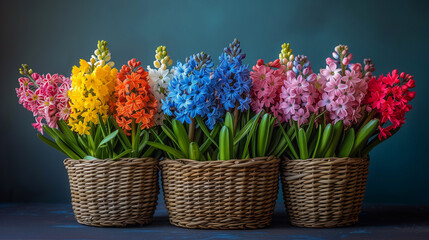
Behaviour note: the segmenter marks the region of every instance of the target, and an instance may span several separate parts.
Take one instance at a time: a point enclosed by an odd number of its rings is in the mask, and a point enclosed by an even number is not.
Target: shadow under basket
[[[157,203],[157,196],[159,191],[158,176],[158,160],[151,158],[123,158],[116,160],[80,160],[66,159],[64,163],[68,173],[71,193],[72,205],[76,220],[81,224],[92,226],[105,227],[123,227],[129,225],[143,225],[151,222]]]
[[[369,158],[316,158],[314,159],[296,160],[284,159],[281,164],[281,177],[283,193],[287,210],[291,224],[295,226],[302,227],[323,228],[349,226],[357,223],[364,196],[368,172],[369,162]]]
[[[170,222],[174,225],[187,228],[216,229],[251,229],[262,228],[270,225],[278,192],[279,159],[274,157],[263,157],[259,158],[235,160],[199,161],[184,159],[173,160],[167,159],[160,161],[162,176],[165,203],[168,211]]]

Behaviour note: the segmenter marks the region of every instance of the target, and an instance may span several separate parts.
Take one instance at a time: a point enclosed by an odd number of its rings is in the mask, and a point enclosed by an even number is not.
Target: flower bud
[[[349,64],[349,60],[346,56],[345,59],[344,57],[342,61],[343,65],[348,65]]]
[[[403,80],[405,76],[405,72],[402,72],[400,75],[400,76]]]
[[[303,74],[306,75],[310,72],[310,69],[309,68],[305,68],[303,71]]]
[[[332,63],[336,63],[336,61],[329,57],[325,59],[327,60],[326,61],[327,65],[330,65]]]
[[[166,70],[166,67],[168,67],[164,64],[162,64],[161,67],[162,70]]]
[[[159,61],[155,60],[153,63],[153,64],[156,68],[160,68],[161,65],[160,65]]]
[[[107,65],[112,68],[113,68],[115,63],[112,61],[110,62],[108,62]]]
[[[339,57],[339,56],[336,52],[332,52],[332,55],[334,59],[338,59]]]
[[[170,58],[167,64],[169,66],[173,64],[173,60],[171,59]]]
[[[157,60],[161,60],[161,54],[159,53],[158,52],[155,56],[155,57]]]

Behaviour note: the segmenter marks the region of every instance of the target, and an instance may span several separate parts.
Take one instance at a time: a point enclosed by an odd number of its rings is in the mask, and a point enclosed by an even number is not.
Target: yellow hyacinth
[[[109,103],[114,93],[116,77],[118,70],[113,67],[113,62],[106,62],[110,60],[110,54],[106,46],[107,42],[103,41],[99,41],[98,48],[95,52],[96,56],[93,55],[90,62],[81,59],[79,63],[79,67],[75,66],[73,67],[71,79],[72,83],[72,88],[69,90],[70,104],[72,112],[70,116],[68,124],[71,126],[72,130],[81,134],[89,134],[90,126],[91,123],[95,124],[99,124],[98,115],[100,115],[104,121],[108,118]]]
[[[294,59],[294,55],[292,54],[292,50],[289,43],[283,43],[281,47],[282,47],[282,49],[279,55],[279,58],[281,62],[281,64],[287,65],[288,62],[292,62]]]

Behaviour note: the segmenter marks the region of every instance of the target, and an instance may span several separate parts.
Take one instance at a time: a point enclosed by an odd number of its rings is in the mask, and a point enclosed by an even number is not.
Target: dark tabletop
[[[246,239],[285,239],[308,240],[337,239],[405,239],[410,240],[429,239],[429,205],[420,206],[410,205],[384,205],[364,204],[359,223],[352,227],[329,229],[313,229],[293,227],[289,223],[282,203],[278,202],[272,224],[269,228],[254,230],[194,230],[176,227],[169,223],[166,209],[161,198],[152,223],[141,227],[115,228],[107,228],[91,227],[79,224],[75,221],[71,205],[67,204],[42,204],[10,203],[0,203],[0,239],[61,239],[76,240],[99,239],[125,239],[129,240],[136,239],[170,239],[175,240],[186,239],[191,240],[195,239],[208,240],[223,239],[227,240]]]

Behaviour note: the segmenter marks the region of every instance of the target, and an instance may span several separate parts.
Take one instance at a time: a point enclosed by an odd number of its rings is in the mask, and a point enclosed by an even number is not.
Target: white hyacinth
[[[168,87],[169,83],[173,76],[173,70],[166,67],[172,65],[172,61],[168,55],[168,53],[163,45],[157,48],[155,57],[156,59],[154,62],[154,66],[153,70],[150,66],[146,66],[149,73],[149,79],[148,81],[152,92],[154,96],[158,103],[157,108],[157,114],[154,115],[155,125],[161,125],[165,119],[164,114],[161,108],[162,106],[162,100],[164,100],[168,92]]]

